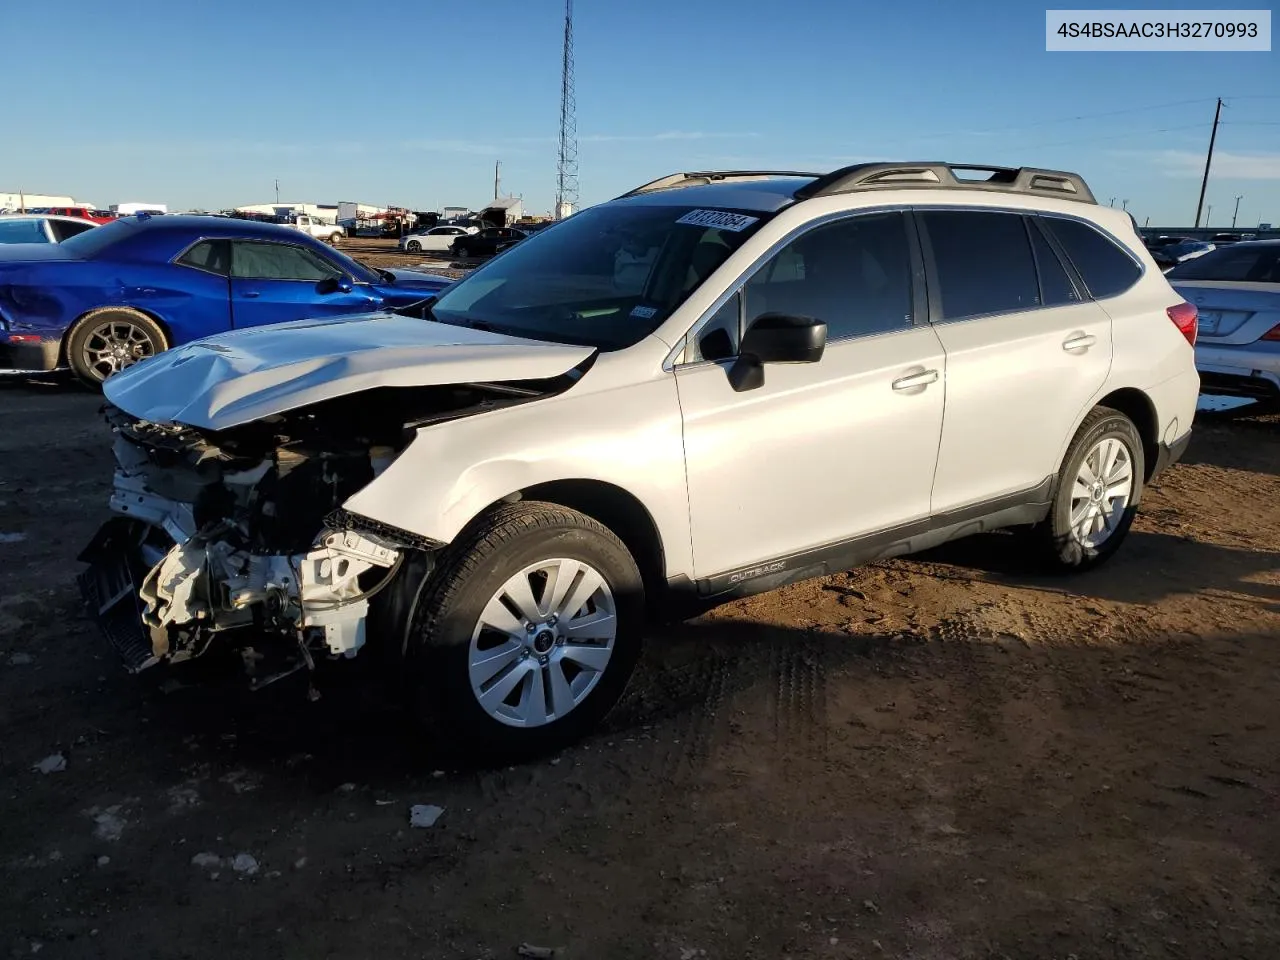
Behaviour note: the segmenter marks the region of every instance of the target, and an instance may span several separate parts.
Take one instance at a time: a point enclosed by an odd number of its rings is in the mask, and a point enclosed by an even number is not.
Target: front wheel
[[[1086,417],[1069,446],[1058,476],[1050,515],[1034,531],[1042,554],[1051,565],[1060,571],[1080,571],[1100,565],[1116,552],[1128,534],[1140,502],[1145,470],[1143,447],[1137,429],[1126,415],[1110,408],[1098,407]]]
[[[417,241],[409,241],[406,246],[407,252],[417,253],[421,252],[421,244]]]
[[[421,612],[410,632],[409,664],[415,676],[417,712],[434,735],[435,745],[453,756],[495,762],[525,758],[569,745],[593,729],[620,697],[637,661],[642,641],[644,601],[642,581],[634,559],[614,534],[591,518],[570,509],[548,503],[522,502],[494,510],[462,534],[446,551],[418,608]]]
[[[88,385],[98,387],[110,376],[141,360],[167,349],[168,345],[164,332],[154,320],[142,313],[128,308],[114,307],[95,310],[85,315],[75,327],[67,341],[67,361],[77,376]]]

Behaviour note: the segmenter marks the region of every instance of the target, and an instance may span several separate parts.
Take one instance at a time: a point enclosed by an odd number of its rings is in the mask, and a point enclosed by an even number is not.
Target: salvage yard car
[[[1205,393],[1253,399],[1272,404],[1280,403],[1280,240],[1237,242],[1175,267],[1165,275],[1176,291],[1197,307],[1201,336],[1196,345],[1197,364]]]
[[[0,244],[0,374],[44,372],[67,366],[92,386],[141,359],[209,334],[306,318],[358,313],[421,302],[453,282],[446,278],[406,270],[377,270],[362,265],[319,241],[283,226],[209,216],[151,216],[144,214],[116,220],[54,244]]]
[[[0,244],[36,243],[41,244],[50,243],[55,244],[92,229],[98,225],[95,221],[69,216],[36,214],[32,215],[0,215]]]
[[[1099,206],[1079,175],[1035,169],[964,168],[930,164],[860,164],[823,175],[758,172],[672,174],[519,243],[443,293],[422,312],[318,319],[213,337],[138,364],[105,384],[117,460],[110,519],[83,553],[82,587],[93,615],[133,671],[238,647],[255,686],[329,661],[369,655],[399,683],[440,747],[474,758],[520,757],[564,745],[590,730],[618,699],[636,662],[647,621],[986,530],[1018,526],[1020,543],[1056,570],[1083,571],[1107,561],[1126,538],[1146,485],[1184,452],[1200,387],[1193,360],[1196,312],[1170,289],[1123,212]]]

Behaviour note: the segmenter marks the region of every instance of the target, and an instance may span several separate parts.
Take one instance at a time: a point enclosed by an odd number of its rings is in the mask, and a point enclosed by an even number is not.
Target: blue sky
[[[1065,168],[1082,172],[1105,204],[1112,197],[1152,225],[1192,221],[1215,96],[1228,97],[1207,198],[1214,225],[1227,225],[1238,194],[1241,224],[1280,220],[1280,53],[1046,53],[1044,6],[1003,0],[980,5],[734,0],[575,0],[581,199],[590,204],[676,169],[759,167],[824,170],[864,159],[932,159]],[[563,0],[387,0],[366,4],[328,0],[223,0],[219,3],[8,0],[0,25],[8,92],[0,104],[6,147],[0,154],[0,190],[69,194],[102,205],[131,199],[213,209],[272,200],[277,177],[283,199],[396,203],[421,209],[478,204],[492,195],[493,161],[501,159],[503,190],[522,195],[531,211],[549,211],[554,197]]]

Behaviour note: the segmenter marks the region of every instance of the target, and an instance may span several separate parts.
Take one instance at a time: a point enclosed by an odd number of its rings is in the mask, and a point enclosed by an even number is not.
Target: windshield
[[[45,243],[49,242],[43,226],[43,221],[38,219],[6,219],[0,219],[0,243]]]
[[[434,318],[443,322],[477,326],[517,336],[584,345],[609,350],[631,346],[656,329],[719,265],[771,216],[757,211],[709,210],[689,207],[614,204],[586,209],[546,231],[532,234],[448,290],[431,308]]]
[[[1197,258],[1178,265],[1165,275],[1169,279],[1219,281],[1262,282],[1280,283],[1280,244],[1251,247],[1236,244],[1218,249]]]
[[[381,282],[384,278],[382,272],[370,267],[331,247],[325,247],[324,254],[354,279],[361,282],[372,283]]]

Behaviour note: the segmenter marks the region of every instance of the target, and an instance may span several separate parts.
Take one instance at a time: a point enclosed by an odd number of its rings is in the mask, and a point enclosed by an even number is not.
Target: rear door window
[[[49,224],[58,243],[91,229],[96,229],[95,224],[64,220],[52,220]]]
[[[1036,309],[1040,304],[1039,284],[1027,229],[1021,215],[1012,213],[955,210],[951,211],[927,211],[920,214],[927,249],[931,254],[940,304],[940,315],[933,319],[954,320],[991,314]]]
[[[1081,297],[1061,261],[1036,222],[1036,218],[1032,218],[1028,223],[1040,284],[1042,306],[1057,306],[1081,302]]]
[[[228,275],[230,263],[230,242],[226,240],[210,240],[201,241],[193,246],[177,260],[178,263],[204,271],[224,276]]]
[[[1090,225],[1080,221],[1054,217],[1042,217],[1042,222],[1046,224],[1060,243],[1093,298],[1098,299],[1114,296],[1130,288],[1140,277],[1141,269],[1135,260],[1112,240]]]

